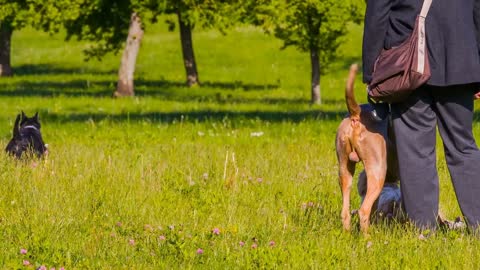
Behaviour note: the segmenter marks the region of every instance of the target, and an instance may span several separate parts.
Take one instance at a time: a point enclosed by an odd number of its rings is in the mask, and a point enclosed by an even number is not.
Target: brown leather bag
[[[430,76],[430,67],[428,57],[428,50],[426,45],[425,22],[432,0],[425,0],[421,11],[419,15],[416,19],[415,26],[410,37],[399,46],[387,50],[383,49],[375,63],[371,81],[368,88],[368,96],[375,101],[379,101],[391,103],[400,102],[407,98],[413,91],[421,86],[429,80]]]

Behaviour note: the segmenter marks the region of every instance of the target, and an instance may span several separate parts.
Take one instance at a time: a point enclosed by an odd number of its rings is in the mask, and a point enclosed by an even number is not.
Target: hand
[[[480,91],[476,93],[475,93],[473,97],[475,99],[473,100],[477,100],[480,99]]]

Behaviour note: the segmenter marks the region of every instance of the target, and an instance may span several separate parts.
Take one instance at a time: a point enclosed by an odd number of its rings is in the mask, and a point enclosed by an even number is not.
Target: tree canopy
[[[260,26],[268,33],[272,34],[283,41],[283,48],[293,46],[303,52],[309,52],[312,66],[311,82],[312,88],[312,103],[321,103],[320,94],[320,75],[325,73],[329,65],[338,55],[338,49],[348,32],[348,24],[351,22],[360,23],[363,16],[363,12],[365,5],[364,0],[346,0],[342,1],[334,0],[254,0],[246,0],[245,4],[241,4],[242,10],[242,20]]]
[[[260,26],[268,33],[272,34],[283,41],[283,48],[293,46],[304,52],[308,52],[313,49],[319,52],[320,58],[322,65],[322,73],[325,71],[329,64],[337,55],[339,46],[344,40],[348,31],[348,24],[352,22],[355,23],[360,23],[363,18],[365,3],[363,0],[347,0],[343,1],[333,0],[249,0],[244,6],[244,14],[243,18],[247,18],[247,21]]]
[[[176,21],[169,17],[165,18],[170,30],[174,30],[178,24],[188,85],[193,85],[199,82],[193,46],[192,31],[195,27],[214,28],[224,33],[230,27],[238,23],[254,24],[263,28],[265,32],[273,35],[283,41],[283,48],[292,46],[303,52],[309,52],[312,66],[312,102],[320,103],[320,75],[326,72],[330,63],[338,56],[338,49],[348,33],[349,22],[360,23],[365,6],[364,0],[224,0],[127,0],[123,1],[111,0],[0,0],[0,30],[6,30],[17,29],[29,24],[39,29],[50,32],[56,32],[62,27],[66,28],[67,40],[73,38],[90,41],[90,47],[85,52],[87,58],[100,58],[108,52],[118,52],[123,46],[128,35],[132,14],[136,15],[141,28],[145,29],[145,21],[156,22],[163,13],[177,15]]]

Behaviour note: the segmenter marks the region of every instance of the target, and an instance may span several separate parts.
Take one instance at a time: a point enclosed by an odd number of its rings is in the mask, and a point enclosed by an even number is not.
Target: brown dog
[[[397,175],[396,156],[394,149],[388,141],[387,132],[389,125],[387,119],[379,122],[374,119],[371,114],[372,108],[369,104],[358,105],[354,97],[353,91],[355,76],[359,67],[354,64],[350,68],[345,94],[347,107],[350,115],[341,122],[337,131],[336,142],[336,151],[339,164],[339,183],[341,188],[343,200],[343,205],[341,215],[344,228],[348,231],[351,227],[350,199],[350,195],[355,167],[356,163],[362,161],[366,172],[362,173],[359,178],[359,194],[365,196],[358,212],[360,220],[360,228],[363,233],[367,233],[370,222],[370,217],[373,207],[381,192],[385,182],[386,177],[388,174],[388,181],[394,182],[398,179]],[[363,188],[366,184],[366,190]]]

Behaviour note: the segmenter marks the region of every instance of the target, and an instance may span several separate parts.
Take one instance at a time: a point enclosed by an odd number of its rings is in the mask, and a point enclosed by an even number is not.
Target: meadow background
[[[23,110],[29,115],[39,112],[44,139],[49,145],[50,156],[37,164],[13,161],[4,154],[0,156],[0,264],[3,269],[37,268],[41,266],[70,269],[447,269],[479,269],[479,240],[461,231],[440,231],[426,240],[418,239],[419,233],[406,224],[378,224],[371,227],[370,237],[361,236],[357,227],[350,233],[343,232],[340,220],[341,201],[334,144],[336,128],[346,112],[344,101],[344,86],[349,64],[361,61],[361,26],[351,25],[348,37],[340,49],[342,55],[321,80],[323,105],[310,106],[310,65],[308,55],[291,48],[279,50],[283,43],[254,27],[237,27],[224,36],[213,30],[198,30],[193,34],[202,87],[184,87],[185,76],[177,32],[168,32],[166,24],[160,23],[150,27],[144,38],[137,65],[135,84],[136,97],[112,99],[120,56],[108,55],[101,61],[84,62],[82,51],[88,46],[82,42],[65,42],[63,31],[53,36],[28,28],[13,33],[12,50],[13,78],[0,78],[0,127],[1,145],[7,145],[16,114]],[[439,139],[437,151],[441,185],[441,212],[450,220],[460,215]],[[356,86],[357,100],[365,102],[364,87],[359,74]],[[480,140],[480,125],[475,115],[474,136]],[[358,208],[359,200],[354,187],[351,207]]]

